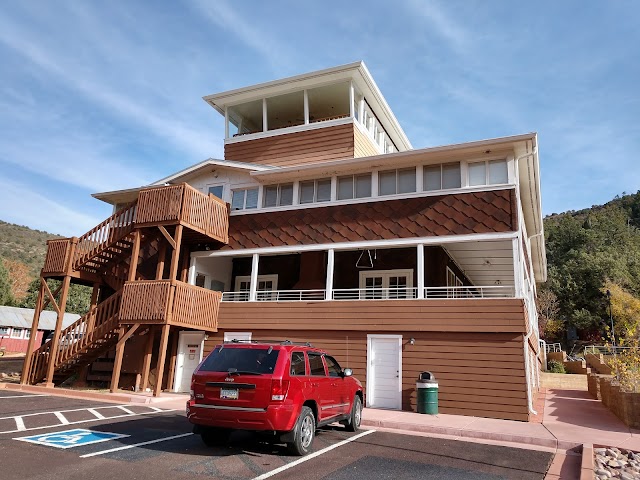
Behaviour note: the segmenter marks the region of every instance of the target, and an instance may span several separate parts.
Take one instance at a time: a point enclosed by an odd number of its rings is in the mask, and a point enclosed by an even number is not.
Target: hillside
[[[609,299],[605,293],[610,290],[614,320],[622,324],[625,319],[637,322],[640,317],[640,311],[634,311],[624,306],[632,304],[634,299],[640,298],[640,191],[635,194],[619,196],[608,203],[582,210],[550,215],[544,219],[548,266],[548,281],[540,290],[540,296],[545,299],[543,307],[544,320],[551,319],[551,327],[545,332],[547,339],[562,340],[566,331],[576,331],[581,338],[596,341],[608,337]]]
[[[8,223],[0,220],[0,257],[5,259],[19,262],[25,264],[28,268],[31,277],[37,277],[43,265],[46,252],[46,241],[50,239],[61,238],[60,236],[37,230],[33,230],[27,227]]]

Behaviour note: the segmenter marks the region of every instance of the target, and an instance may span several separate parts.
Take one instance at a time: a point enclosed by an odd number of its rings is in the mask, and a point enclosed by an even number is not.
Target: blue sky
[[[364,60],[412,143],[417,148],[538,131],[540,146],[543,211],[547,214],[604,203],[619,193],[640,190],[640,113],[640,2],[541,1],[537,2],[397,0],[393,2],[324,0],[320,2],[188,0],[165,2],[116,1],[104,2],[31,1],[5,2],[0,12],[0,219],[64,235],[80,235],[110,214],[110,207],[90,197],[90,193],[144,185],[209,157],[223,158],[223,119],[200,99],[204,95],[356,61]]]

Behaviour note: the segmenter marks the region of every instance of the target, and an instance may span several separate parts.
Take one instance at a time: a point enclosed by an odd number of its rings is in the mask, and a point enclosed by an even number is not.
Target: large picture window
[[[379,172],[379,194],[380,196],[414,192],[416,191],[416,169],[414,168],[383,171]]]
[[[232,190],[232,210],[236,210],[253,209],[257,208],[258,204],[258,187],[253,188],[237,189]]]
[[[325,178],[316,180],[300,182],[300,204],[303,204],[319,202],[326,202],[331,200],[331,178]]]
[[[293,204],[293,183],[287,184],[264,186],[263,199],[263,207],[268,208],[266,207],[287,206]]]
[[[337,194],[337,199],[340,200],[371,197],[371,173],[365,174],[338,177],[337,183],[338,187]]]
[[[424,177],[423,184],[423,189],[426,191],[430,191],[446,189],[461,188],[461,176],[460,163],[450,163],[448,164],[444,164],[428,166],[423,166],[423,173]]]
[[[508,170],[506,160],[495,160],[491,161],[485,161],[469,163],[468,166],[468,186],[492,185],[508,183]]]

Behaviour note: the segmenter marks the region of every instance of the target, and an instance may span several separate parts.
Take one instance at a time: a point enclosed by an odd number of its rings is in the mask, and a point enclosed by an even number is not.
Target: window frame
[[[332,201],[332,194],[333,186],[332,177],[323,177],[318,179],[306,180],[299,180],[298,197],[298,205],[306,205],[314,203],[324,203]],[[329,198],[325,200],[318,200],[318,182],[325,182],[329,181]],[[303,184],[309,184],[313,183],[314,188],[313,199],[312,201],[302,201],[302,190]]]
[[[312,377],[329,378],[326,365],[323,358],[325,356],[321,353],[317,352],[307,352],[307,356],[309,368],[309,374],[308,376]],[[314,374],[312,368],[311,357],[316,357],[320,358],[320,361],[323,367],[324,372],[323,375]]]
[[[490,159],[475,161],[468,161],[466,167],[467,174],[466,175],[466,180],[467,186],[472,188],[477,187],[485,186],[504,185],[508,185],[510,182],[509,167],[509,163],[508,159],[494,158],[495,159]],[[506,171],[506,183],[494,183],[490,182],[490,164],[493,163],[499,163],[497,162],[504,164]],[[470,179],[470,174],[472,165],[478,165],[480,164],[484,164],[484,172],[485,176],[484,183],[480,184],[471,184]]]
[[[24,338],[24,329],[20,328],[12,328],[9,337],[13,339],[20,339]]]
[[[9,337],[11,332],[11,327],[6,326],[0,326],[0,337]],[[4,333],[1,331],[5,330],[5,332]]]
[[[324,358],[326,366],[326,370],[328,373],[330,378],[341,378],[342,376],[342,372],[343,370],[338,361],[333,357],[328,355],[324,355]],[[330,366],[329,361],[331,361],[338,367],[338,371],[337,375],[332,375],[331,367]]]
[[[413,289],[413,279],[414,269],[393,269],[389,270],[375,270],[359,271],[359,286],[360,290],[367,291],[366,280],[368,278],[382,277],[382,282],[380,295],[379,299],[387,299],[391,298],[389,295],[389,281],[391,277],[407,276],[406,296],[402,297],[393,297],[393,299],[413,298],[413,294],[411,289]],[[376,299],[379,297],[375,297],[371,299]]]
[[[227,184],[223,183],[214,183],[212,184],[207,184],[205,188],[205,190],[207,195],[211,194],[222,200],[226,199],[225,198],[225,193],[228,187]],[[222,191],[220,196],[215,195],[210,190],[214,188],[220,188],[223,190]]]
[[[364,173],[336,176],[336,201],[353,200],[365,198],[372,198],[373,190],[373,172],[366,172]],[[357,178],[368,177],[369,187],[369,194],[365,196],[357,196]],[[351,190],[352,196],[347,198],[340,198],[340,180],[343,180],[351,178]]]
[[[252,210],[259,209],[259,186],[252,186],[250,187],[243,187],[233,188],[231,191],[231,211]],[[233,202],[234,194],[237,192],[243,192],[243,204],[242,208],[235,208]],[[248,196],[246,192],[256,190],[256,206],[247,207],[247,198]]]
[[[462,167],[461,162],[451,162],[436,164],[423,165],[423,179],[422,192],[432,192],[442,190],[452,190],[462,188],[463,183],[462,180]],[[452,166],[457,164],[458,170],[458,185],[453,187],[444,187],[444,166]],[[427,189],[427,184],[426,180],[427,172],[431,169],[435,170],[435,168],[438,168],[440,177],[439,188],[435,189]]]
[[[384,197],[394,195],[403,195],[413,193],[417,193],[417,165],[412,167],[401,168],[382,170],[378,170],[378,197]],[[413,190],[402,192],[399,191],[399,184],[400,172],[410,171],[413,170]],[[381,193],[381,176],[385,174],[395,172],[395,191],[392,193]]]
[[[295,182],[289,182],[287,183],[282,183],[267,185],[263,186],[262,204],[262,208],[271,208],[291,206],[294,204],[294,200],[295,188],[294,186]],[[267,206],[266,204],[267,198],[267,190],[274,187],[276,188],[276,204]],[[288,187],[289,185],[291,188],[291,203],[286,204],[282,204],[282,187]]]
[[[289,373],[291,377],[298,377],[309,376],[309,371],[306,357],[304,351],[299,351],[295,350],[297,351],[292,351],[290,355],[290,364]],[[293,358],[294,354],[298,354],[302,355],[302,359],[304,368],[304,373],[300,374],[293,373]]]

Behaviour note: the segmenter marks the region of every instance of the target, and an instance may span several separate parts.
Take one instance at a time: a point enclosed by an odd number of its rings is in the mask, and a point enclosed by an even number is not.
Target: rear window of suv
[[[274,370],[280,351],[279,349],[267,348],[255,348],[217,347],[206,359],[201,366],[199,371],[222,372],[236,371],[241,374],[272,374]]]

